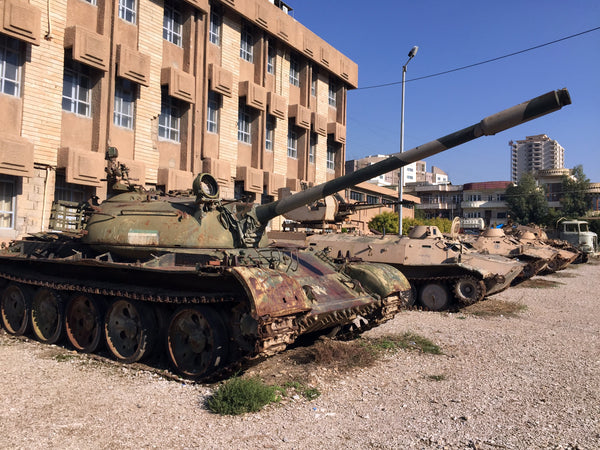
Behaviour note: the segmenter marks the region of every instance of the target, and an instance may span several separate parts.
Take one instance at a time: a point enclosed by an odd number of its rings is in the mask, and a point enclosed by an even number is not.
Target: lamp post
[[[404,114],[405,92],[405,81],[407,66],[413,57],[414,58],[418,50],[418,46],[413,46],[409,52],[407,61],[402,68],[402,86],[401,109],[401,125],[400,148],[401,154],[404,150]],[[403,174],[404,168],[402,167],[399,173],[398,191],[399,205],[398,209],[399,227],[398,235],[402,237],[402,216],[403,212],[402,208],[403,192]]]

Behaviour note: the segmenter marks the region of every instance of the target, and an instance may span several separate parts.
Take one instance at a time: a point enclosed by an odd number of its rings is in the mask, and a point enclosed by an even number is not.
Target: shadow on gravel
[[[523,282],[519,284],[519,287],[526,288],[535,288],[539,289],[554,288],[559,287],[566,284],[561,282],[540,278],[534,277]],[[554,273],[553,276],[557,276]]]

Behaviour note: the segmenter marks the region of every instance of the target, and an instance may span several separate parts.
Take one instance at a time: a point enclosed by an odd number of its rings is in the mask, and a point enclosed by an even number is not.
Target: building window
[[[64,170],[59,170],[56,175],[55,191],[54,196],[55,200],[65,201],[81,203],[86,201],[96,193],[94,188],[72,183],[67,183],[65,177]]]
[[[136,0],[119,0],[119,18],[124,20],[132,24],[136,24]]]
[[[364,199],[364,194],[356,191],[351,190],[350,193],[350,199],[353,200],[362,202]]]
[[[379,197],[372,195],[367,195],[367,203],[370,204],[380,204]]]
[[[97,1],[95,0],[82,0],[92,5],[96,5],[97,3]]]
[[[86,68],[80,64],[74,61],[70,58],[65,58],[65,64],[63,76],[62,110],[86,117],[91,117],[91,81]]]
[[[276,54],[276,50],[272,41],[269,41],[268,44],[267,66],[267,72],[270,74],[275,74],[275,66]]]
[[[177,100],[167,94],[166,89],[163,88],[163,91],[161,95],[161,113],[159,117],[159,121],[158,134],[160,139],[180,143],[181,115],[181,110]]]
[[[294,127],[290,125],[288,129],[287,146],[287,156],[291,158],[297,158],[298,140],[298,133],[294,129]]]
[[[253,63],[253,35],[249,31],[247,27],[243,27],[241,34],[240,53],[240,57],[246,61]]]
[[[314,164],[315,162],[316,148],[318,141],[317,134],[315,133],[311,133],[310,135],[309,156],[309,163]]]
[[[238,116],[238,141],[248,144],[251,144],[251,125],[252,119],[251,115],[250,108],[244,104],[240,101]]]
[[[327,143],[327,148],[326,167],[328,171],[334,171],[335,169],[335,157],[336,151],[334,145],[331,143]]]
[[[0,229],[14,229],[15,215],[15,180],[13,177],[3,176],[0,175]]]
[[[290,66],[289,79],[290,83],[294,86],[299,86],[300,84],[300,65],[298,60],[296,56],[292,54],[290,57]]]
[[[275,119],[272,115],[268,115],[266,121],[265,144],[265,149],[268,151],[273,151],[274,147],[274,137],[275,123]]]
[[[18,40],[4,35],[0,35],[0,92],[8,95],[20,97],[21,73],[21,55],[20,44]]]
[[[129,129],[133,129],[134,123],[134,115],[136,91],[136,85],[131,81],[121,78],[117,78],[115,85],[114,113],[113,120],[114,124],[121,127]]]
[[[214,11],[211,11],[210,17],[209,36],[209,41],[213,44],[220,46],[220,40],[222,19],[221,16]]]
[[[337,89],[334,82],[331,79],[329,83],[328,94],[328,99],[329,105],[333,107],[337,107]]]
[[[174,8],[170,6],[165,5],[164,9],[163,24],[163,38],[177,46],[182,47],[182,17],[180,12]]]
[[[317,94],[317,85],[318,75],[315,68],[313,67],[312,73],[311,86],[311,94],[312,96],[316,96]]]
[[[221,102],[221,95],[213,91],[209,91],[208,95],[207,110],[207,131],[211,133],[219,133],[219,113]]]

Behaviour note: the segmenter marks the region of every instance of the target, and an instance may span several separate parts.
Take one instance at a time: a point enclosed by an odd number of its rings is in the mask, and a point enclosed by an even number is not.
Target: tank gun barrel
[[[479,122],[473,125],[402,153],[396,153],[384,160],[351,173],[316,186],[290,196],[255,208],[255,216],[261,224],[265,225],[273,218],[360,183],[394,170],[483,136],[492,135],[558,110],[572,103],[567,89],[552,91],[484,118]]]

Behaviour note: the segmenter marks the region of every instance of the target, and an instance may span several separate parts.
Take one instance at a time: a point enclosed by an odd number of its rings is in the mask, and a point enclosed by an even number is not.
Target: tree
[[[549,210],[544,190],[537,186],[535,179],[531,174],[527,173],[522,176],[517,185],[513,184],[507,187],[505,194],[505,199],[508,205],[511,218],[514,222],[524,224],[534,223],[539,224],[545,223],[548,216]]]
[[[369,221],[368,226],[371,229],[387,234],[398,234],[398,215],[395,213],[385,211],[375,216]]]
[[[562,214],[564,217],[577,218],[585,215],[589,208],[590,202],[588,193],[590,181],[584,173],[582,165],[576,165],[571,172],[571,176],[564,176],[562,182],[562,194],[560,200]]]
[[[386,234],[398,234],[398,218],[397,214],[389,212],[383,212],[373,217],[373,218],[368,224],[369,228],[383,233],[384,228]],[[427,219],[413,218],[403,218],[403,235],[407,235],[411,227],[419,225],[437,226],[442,233],[449,233],[450,231],[452,222],[448,219],[442,218]]]

